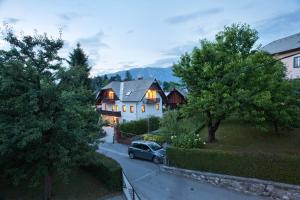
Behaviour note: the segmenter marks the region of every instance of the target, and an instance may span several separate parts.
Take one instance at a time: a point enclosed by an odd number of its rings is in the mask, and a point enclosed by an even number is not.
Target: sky
[[[199,41],[203,39],[213,40],[216,33],[222,30],[225,26],[234,23],[246,23],[258,30],[260,38],[257,44],[265,45],[276,39],[300,32],[300,0],[242,0],[148,0],[25,0],[0,0],[0,30],[8,23],[18,35],[25,34],[44,33],[55,38],[62,32],[62,38],[65,43],[64,48],[61,52],[62,56],[67,57],[69,52],[75,47],[78,41],[89,57],[92,68],[90,75],[94,76],[139,67],[169,67],[180,58],[181,54],[191,51],[193,47],[199,46]],[[5,43],[0,39],[0,48],[5,48]]]

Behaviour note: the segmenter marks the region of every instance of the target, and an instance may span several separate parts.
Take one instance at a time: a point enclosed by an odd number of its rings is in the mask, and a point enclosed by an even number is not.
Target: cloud
[[[103,39],[104,34],[103,31],[100,31],[95,34],[89,37],[83,38],[78,39],[78,40],[82,45],[87,47],[90,48],[96,48],[103,47],[108,48],[109,46],[102,41]]]
[[[58,16],[61,20],[66,21],[70,21],[79,17],[80,15],[78,13],[74,12],[65,12],[67,13],[59,14]]]
[[[196,19],[200,17],[203,17],[214,14],[217,14],[223,11],[223,9],[221,8],[210,8],[212,9],[203,10],[190,13],[187,14],[174,16],[167,19],[166,18],[166,22],[170,23],[171,24],[175,24],[182,23]]]
[[[167,58],[162,58],[157,60],[152,63],[148,64],[142,67],[169,67],[173,65],[178,59],[178,57],[165,57]]]
[[[181,45],[179,45],[162,52],[164,56],[171,56],[178,57],[187,52],[191,52],[192,51],[194,47],[199,46],[199,43],[197,42],[191,42]]]
[[[10,18],[4,18],[3,22],[9,24],[15,24],[19,22],[20,21],[22,20],[18,18],[14,18],[12,17]],[[0,0],[0,4],[1,2],[1,0]]]
[[[86,51],[89,56],[89,60],[91,65],[96,65],[98,62],[99,64],[100,56],[99,50],[103,48],[109,48],[109,46],[105,43],[103,41],[104,34],[103,31],[100,31],[95,34],[88,37],[80,38],[76,41],[79,42],[81,44],[82,48]]]
[[[300,22],[300,6],[299,8],[292,12],[280,15],[270,18],[264,20],[258,21],[256,27],[261,34],[262,35],[263,35],[267,38],[271,35],[277,36],[278,38],[278,35],[286,36],[287,31],[287,29],[289,33],[295,32],[299,32]]]
[[[135,32],[133,31],[135,30],[131,29],[126,32],[127,34],[131,34]]]

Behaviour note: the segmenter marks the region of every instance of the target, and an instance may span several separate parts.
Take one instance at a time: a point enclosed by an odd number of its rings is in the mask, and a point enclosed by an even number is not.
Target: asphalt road
[[[245,194],[204,183],[198,182],[194,180],[160,171],[160,167],[152,162],[136,159],[130,160],[127,154],[127,146],[120,144],[102,143],[99,148],[99,152],[103,153],[108,156],[118,161],[121,165],[125,174],[126,174],[129,180],[140,197],[144,200],[259,200],[263,200],[264,198]]]

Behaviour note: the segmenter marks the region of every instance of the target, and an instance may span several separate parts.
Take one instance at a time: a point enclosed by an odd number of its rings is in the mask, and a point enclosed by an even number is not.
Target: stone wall
[[[260,196],[269,197],[276,200],[300,200],[300,186],[281,183],[270,181],[261,180],[252,178],[248,178],[240,177],[225,175],[189,170],[166,166],[162,166],[160,170],[170,173],[190,178],[203,182],[207,182],[211,184],[216,185],[237,191],[255,195]]]

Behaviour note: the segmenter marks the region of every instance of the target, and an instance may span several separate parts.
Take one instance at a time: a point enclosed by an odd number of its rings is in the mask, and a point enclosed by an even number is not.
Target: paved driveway
[[[107,127],[103,127],[103,129],[106,133],[106,136],[100,140],[106,143],[113,143],[114,128],[109,126],[105,126]]]
[[[127,153],[127,146],[119,144],[111,144],[105,143],[100,145],[99,150],[102,153],[117,160],[121,165],[129,180],[139,195],[144,200],[259,200],[263,200],[264,198],[245,194],[230,190],[204,183],[201,183],[190,179],[160,171],[159,165],[154,164],[152,162],[134,159],[134,160],[129,159]]]

